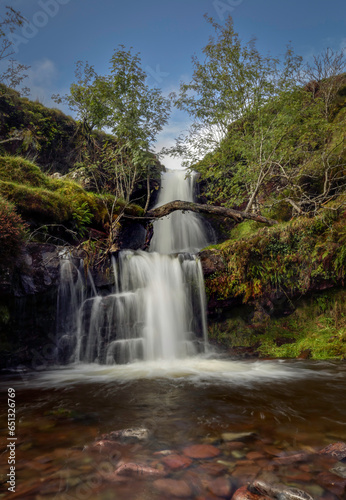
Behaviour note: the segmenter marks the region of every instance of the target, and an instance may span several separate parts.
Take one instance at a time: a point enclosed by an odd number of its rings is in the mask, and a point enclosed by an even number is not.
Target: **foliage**
[[[71,117],[66,116],[59,110],[47,108],[38,102],[31,101],[26,98],[21,98],[17,92],[6,88],[6,96],[0,96],[0,145],[3,151],[13,155],[20,154],[35,160],[43,169],[57,172],[66,173],[77,159],[80,134],[78,127]]]
[[[311,85],[302,86],[302,60],[288,47],[284,58],[279,59],[259,52],[253,39],[244,44],[235,31],[231,17],[223,26],[208,18],[216,34],[203,49],[205,58],[202,63],[194,56],[193,61],[194,72],[191,82],[181,84],[179,95],[174,97],[175,106],[188,112],[194,120],[189,136],[178,138],[176,146],[170,150],[173,154],[186,156],[188,165],[201,173],[201,179],[207,187],[204,193],[211,202],[231,207],[238,206],[246,212],[250,210],[260,212],[266,207],[282,203],[290,206],[289,215],[315,213],[332,197],[338,196],[345,188],[345,133],[336,133],[336,126],[329,121],[330,112],[346,80],[341,71],[345,64],[344,53],[333,54],[330,50],[315,59],[322,67],[317,93]],[[328,103],[328,113],[326,113],[326,99]],[[304,66],[306,76],[308,66]]]
[[[312,92],[315,98],[321,98],[324,105],[324,114],[327,121],[330,117],[330,112],[334,101],[338,93],[344,84],[343,74],[346,69],[345,47],[339,51],[335,51],[331,48],[327,48],[321,54],[313,56],[313,62],[305,64],[301,72],[300,81],[307,86]]]
[[[146,82],[147,74],[142,70],[139,54],[133,54],[131,50],[127,50],[121,45],[114,53],[111,59],[111,73],[106,76],[97,75],[93,67],[86,63],[78,62],[76,72],[77,81],[71,85],[69,94],[62,97],[58,95],[52,97],[58,102],[66,102],[82,122],[86,137],[85,146],[78,165],[93,181],[93,185],[100,195],[105,191],[114,194],[113,205],[104,204],[108,217],[107,230],[109,248],[113,250],[120,226],[119,222],[124,212],[116,213],[117,200],[122,197],[128,205],[139,181],[147,179],[147,197],[144,209],[148,207],[150,195],[150,174],[157,169],[157,162],[150,150],[158,134],[167,122],[170,109],[169,99],[164,98],[159,88],[149,88]],[[99,145],[89,136],[94,127],[111,129],[115,137]]]
[[[31,227],[37,236],[37,226],[42,226],[45,231],[57,229],[56,225],[64,225],[64,229],[69,233],[74,232],[81,238],[85,237],[89,231],[90,226],[95,227],[104,238],[109,227],[108,211],[113,210],[113,223],[119,215],[124,213],[137,216],[143,214],[143,209],[134,204],[129,204],[120,198],[115,201],[114,196],[107,194],[100,194],[88,192],[75,182],[68,179],[54,179],[45,174],[33,163],[20,157],[5,156],[0,158],[0,195],[15,204],[16,208],[23,217],[30,222]]]
[[[257,328],[243,317],[249,318],[249,311],[244,311],[244,306],[239,307],[229,318],[224,318],[220,321],[211,321],[209,328],[209,339],[217,342],[227,348],[248,347],[257,352],[263,357],[284,358],[297,358],[303,353],[313,359],[346,359],[346,317],[345,313],[346,299],[345,290],[335,289],[328,291],[316,293],[310,297],[295,301],[295,311],[290,315],[277,318],[271,317],[263,330]]]
[[[0,14],[0,63],[6,62],[4,69],[0,74],[0,83],[3,83],[13,88],[20,87],[21,83],[27,76],[25,73],[30,67],[20,63],[12,58],[14,51],[12,36],[16,29],[23,24],[24,19],[20,12],[9,6],[5,6],[5,12]],[[0,95],[6,95],[6,88],[0,86]],[[20,91],[24,94],[28,94],[29,90],[27,87],[23,87]]]
[[[0,195],[0,268],[12,265],[19,254],[27,233],[26,226],[22,218],[16,213],[15,206]]]
[[[70,89],[70,94],[61,97],[59,94],[51,96],[59,104],[63,102],[68,105],[71,110],[76,113],[77,119],[82,122],[85,131],[89,133],[95,128],[100,130],[104,127],[106,118],[109,112],[105,101],[102,97],[102,88],[104,79],[96,74],[93,66],[78,60],[76,64],[75,74],[76,82],[71,84]]]
[[[328,359],[333,358],[346,359],[346,317],[345,313],[346,297],[344,291],[334,291],[314,296],[288,318],[273,321],[269,325],[265,334],[262,338],[259,350],[262,355],[267,356],[290,358],[295,358],[305,351],[309,351],[309,357],[316,359]],[[294,339],[294,342],[282,343],[283,339],[278,343],[278,338],[282,337],[283,328],[285,334]]]
[[[275,289],[280,290],[290,296],[297,294],[305,294],[309,289],[324,283],[341,283],[345,280],[346,262],[346,236],[345,211],[326,210],[313,219],[302,218],[272,227],[261,228],[243,238],[228,241],[219,246],[219,250],[223,259],[227,264],[227,271],[207,278],[206,285],[208,294],[224,299],[234,296],[240,296],[245,302],[267,296]]]
[[[170,101],[162,96],[161,90],[157,88],[149,88],[146,82],[147,75],[142,69],[139,54],[134,54],[121,45],[114,53],[111,59],[111,75],[103,76],[97,75],[93,67],[86,63],[78,62],[76,73],[77,81],[71,85],[69,94],[62,97],[58,95],[54,97],[57,102],[65,102],[76,112],[78,117],[82,120],[84,129],[89,132],[96,127],[101,128],[109,127],[116,138],[104,142],[95,155],[95,148],[87,148],[81,162],[83,168],[87,167],[89,173],[93,176],[94,182],[99,191],[113,179],[115,197],[122,197],[129,201],[137,182],[143,177],[149,175],[156,163],[150,150],[158,134],[167,122],[170,108]],[[100,183],[100,178],[104,177],[104,182]]]

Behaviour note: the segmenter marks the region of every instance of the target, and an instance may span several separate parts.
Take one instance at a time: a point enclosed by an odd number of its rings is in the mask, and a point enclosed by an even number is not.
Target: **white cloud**
[[[34,100],[38,100],[43,104],[47,106],[52,106],[53,104],[51,96],[54,92],[56,81],[58,77],[58,71],[53,61],[49,59],[42,59],[44,60],[35,61],[27,72],[28,77],[25,81],[26,86],[30,87],[30,98]]]

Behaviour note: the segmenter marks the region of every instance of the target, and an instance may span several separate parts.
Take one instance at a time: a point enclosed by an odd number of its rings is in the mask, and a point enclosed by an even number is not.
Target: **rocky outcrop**
[[[212,248],[201,251],[198,255],[200,259],[203,271],[205,277],[209,276],[217,272],[221,272],[226,271],[226,263],[222,257],[222,256],[218,250]]]
[[[4,295],[9,294],[15,297],[22,297],[35,294],[46,293],[48,290],[57,286],[59,281],[59,253],[63,252],[63,249],[49,244],[40,244],[30,243],[23,248],[20,262],[11,270],[7,270],[0,278],[0,295]]]
[[[8,269],[0,275],[0,330],[2,341],[0,355],[0,367],[4,368],[24,365],[33,368],[47,365],[53,361],[55,347],[54,342],[56,331],[56,315],[57,295],[60,273],[60,256],[66,249],[49,244],[28,243],[23,249],[21,256],[12,269]],[[74,256],[78,259],[78,251]]]

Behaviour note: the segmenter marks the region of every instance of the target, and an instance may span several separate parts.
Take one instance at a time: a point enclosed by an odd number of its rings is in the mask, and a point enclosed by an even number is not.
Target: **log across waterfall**
[[[156,251],[160,253],[165,253],[184,252],[195,253],[207,246],[209,242],[206,232],[206,228],[200,216],[192,212],[175,211],[165,217],[158,220],[154,221],[154,230],[153,237],[150,244],[150,251]],[[195,174],[186,177],[186,172],[183,170],[179,171],[171,171],[165,172],[162,176],[160,192],[157,205],[152,209],[154,210],[175,200],[183,200],[187,202],[194,202],[195,186]]]
[[[59,318],[59,349],[61,360],[79,362],[96,362],[108,364],[134,362],[140,360],[146,361],[179,359],[206,352],[208,346],[207,337],[206,303],[202,267],[194,253],[208,244],[202,219],[192,212],[176,212],[161,220],[155,222],[154,235],[149,252],[125,250],[113,259],[114,289],[106,295],[99,295],[93,285],[88,297],[85,293],[87,279],[83,275],[82,267],[68,258],[62,259],[58,314]],[[162,187],[157,206],[163,205],[178,196],[189,201],[194,201],[194,177],[185,178],[185,171],[171,171],[163,174]]]

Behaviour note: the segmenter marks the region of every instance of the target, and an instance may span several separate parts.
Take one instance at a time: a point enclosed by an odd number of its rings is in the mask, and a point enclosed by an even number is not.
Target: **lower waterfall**
[[[207,351],[207,337],[206,304],[203,275],[200,262],[194,253],[208,244],[202,219],[192,212],[176,212],[154,223],[154,236],[148,252],[142,251],[123,250],[112,260],[115,283],[112,292],[105,295],[97,293],[90,276],[84,276],[82,261],[77,265],[68,257],[62,258],[61,275],[58,303],[58,347],[60,361],[108,364],[123,364],[138,361],[169,360],[186,358]],[[194,176],[186,177],[185,171],[170,171],[163,174],[158,206],[178,198],[191,202],[194,198]],[[86,296],[87,282],[91,283],[91,292]]]

